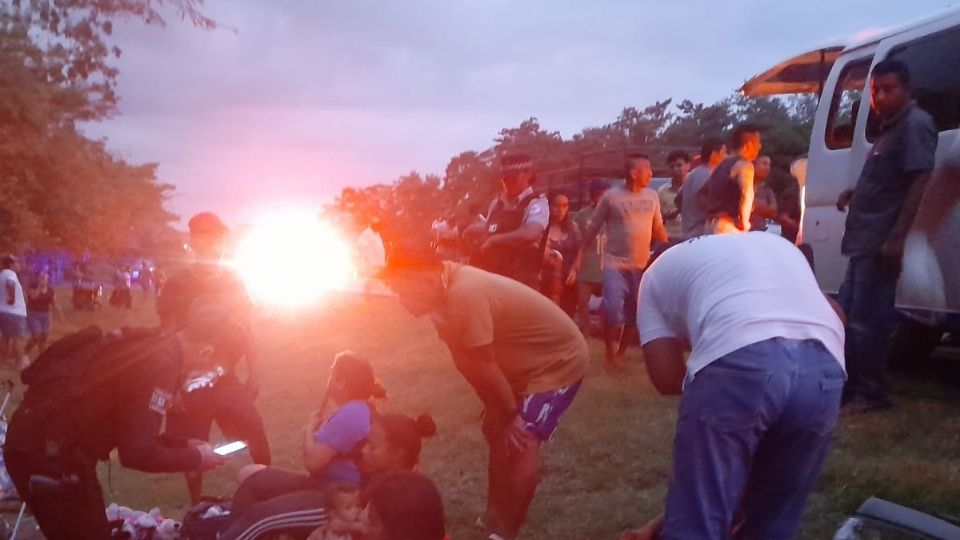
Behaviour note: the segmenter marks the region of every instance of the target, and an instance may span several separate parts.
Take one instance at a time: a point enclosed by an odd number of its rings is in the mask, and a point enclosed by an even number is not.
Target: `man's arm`
[[[686,376],[686,367],[683,355],[683,345],[680,339],[674,338],[660,338],[644,344],[642,350],[648,374],[654,386],[661,395],[678,395],[682,393],[683,383]]]
[[[908,175],[911,186],[905,199],[898,218],[888,236],[882,250],[884,256],[893,259],[900,259],[903,254],[905,238],[908,231],[918,210],[926,186],[931,175],[931,171],[918,171]]]
[[[748,161],[742,161],[739,165],[739,170],[737,173],[739,186],[741,191],[740,212],[740,225],[743,230],[749,230],[750,226],[750,218],[753,207],[754,195],[754,167],[752,163]]]
[[[455,364],[458,370],[472,386],[485,406],[486,414],[509,421],[517,414],[517,406],[516,399],[506,377],[495,362],[492,345],[486,345],[465,349],[458,349],[451,347],[451,353]]]
[[[536,242],[543,233],[544,228],[541,224],[535,223],[526,223],[517,230],[501,234],[491,236],[485,241],[484,246],[486,248],[497,246],[520,246],[530,244]]]
[[[146,472],[177,472],[201,469],[201,451],[196,447],[179,448],[166,444],[159,434],[164,414],[154,408],[162,405],[153,394],[159,392],[171,399],[172,393],[166,392],[166,388],[158,387],[148,384],[133,394],[128,404],[124,407],[119,430],[121,434],[118,449],[121,466]]]

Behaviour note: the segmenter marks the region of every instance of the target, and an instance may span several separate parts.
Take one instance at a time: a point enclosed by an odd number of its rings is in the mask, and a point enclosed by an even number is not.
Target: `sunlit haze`
[[[255,220],[251,227],[239,238],[235,253],[230,262],[240,274],[251,296],[262,303],[283,307],[293,307],[309,305],[318,301],[329,291],[346,289],[355,276],[353,251],[333,226],[317,218],[315,214],[308,211],[298,212],[285,211],[265,215]]]

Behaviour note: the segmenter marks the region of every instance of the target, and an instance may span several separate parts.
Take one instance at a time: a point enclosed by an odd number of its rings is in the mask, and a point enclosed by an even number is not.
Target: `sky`
[[[253,221],[265,213],[292,208],[316,208],[335,197],[343,187],[389,182],[410,171],[442,174],[450,158],[464,151],[489,149],[499,130],[536,116],[543,127],[569,137],[584,128],[611,123],[625,106],[642,107],[668,97],[711,103],[732,93],[748,78],[789,57],[830,40],[871,29],[894,27],[950,7],[957,0],[808,0],[800,3],[771,0],[633,0],[550,1],[544,0],[207,0],[203,11],[221,25],[207,32],[169,15],[165,28],[129,23],[115,31],[115,42],[124,51],[118,63],[119,113],[111,119],[84,127],[89,136],[106,138],[111,151],[133,163],[158,162],[160,180],[177,186],[168,207],[185,218],[201,210],[216,211],[233,225]]]

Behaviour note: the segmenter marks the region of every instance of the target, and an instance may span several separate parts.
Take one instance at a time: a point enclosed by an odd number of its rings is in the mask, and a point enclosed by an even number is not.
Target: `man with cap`
[[[589,356],[586,342],[574,321],[546,296],[516,281],[469,266],[441,260],[425,246],[400,246],[391,253],[380,278],[396,293],[401,304],[415,317],[427,316],[435,326],[439,337],[448,347],[456,367],[473,388],[485,407],[482,430],[489,446],[487,510],[483,522],[491,539],[515,539],[522,525],[540,479],[540,448],[555,432],[563,414],[573,402],[585,374]]]
[[[21,345],[26,328],[27,311],[23,289],[17,274],[20,268],[20,263],[14,255],[5,255],[0,262],[0,293],[3,297],[0,303],[0,349],[0,362],[11,362],[15,368],[18,362],[24,363],[28,360],[23,353]]]
[[[228,309],[215,303],[197,302],[191,309],[186,322],[176,331],[164,334],[155,329],[125,329],[106,335],[94,325],[60,339],[21,374],[27,388],[23,401],[11,418],[3,450],[4,462],[19,494],[35,518],[47,540],[107,540],[112,532],[105,513],[103,495],[96,473],[97,461],[108,461],[114,448],[123,467],[148,472],[169,472],[213,469],[225,461],[206,443],[195,440],[176,443],[159,435],[164,416],[180,391],[186,375],[209,368],[212,354],[224,343],[234,342],[243,329],[233,320]]]
[[[488,271],[509,277],[536,289],[539,285],[539,274],[543,259],[546,232],[549,221],[549,206],[545,198],[535,195],[532,185],[534,178],[531,158],[525,155],[504,156],[501,161],[502,177],[502,193],[490,207],[485,224],[486,238],[471,261],[472,264]]]
[[[588,334],[590,327],[588,302],[592,296],[602,296],[602,255],[606,237],[602,230],[589,246],[584,246],[581,261],[580,271],[577,276],[578,286],[578,301],[577,306],[578,322],[582,331]],[[585,231],[596,207],[602,197],[610,188],[608,183],[600,179],[595,179],[589,183],[588,191],[591,203],[570,216],[582,231]]]
[[[225,372],[212,387],[192,392],[169,413],[167,424],[167,434],[176,438],[208,441],[212,424],[214,420],[229,440],[246,440],[252,460],[258,464],[271,465],[270,449],[261,417],[253,404],[259,391],[256,374],[256,348],[253,340],[250,317],[251,304],[244,285],[239,276],[221,262],[229,230],[214,213],[204,212],[192,217],[188,224],[190,232],[190,245],[196,257],[196,262],[169,278],[157,300],[157,309],[163,330],[170,333],[185,325],[191,304],[199,297],[213,297],[230,308],[246,330],[241,339],[215,352],[214,359]],[[186,478],[191,501],[198,502],[201,498],[203,481],[202,472],[187,472]],[[236,371],[241,358],[246,361],[248,379],[242,384]]]

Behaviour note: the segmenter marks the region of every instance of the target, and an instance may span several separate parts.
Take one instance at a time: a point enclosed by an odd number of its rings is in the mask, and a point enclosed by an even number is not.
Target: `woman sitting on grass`
[[[346,486],[359,487],[368,479],[382,472],[414,469],[418,463],[422,438],[434,435],[436,428],[430,415],[422,415],[416,419],[394,414],[377,415],[371,399],[385,395],[368,362],[352,353],[340,353],[335,360],[328,385],[328,397],[340,406],[325,422],[316,415],[304,428],[304,464],[309,474],[300,473],[276,468],[250,467],[241,472],[242,482],[234,496],[232,510],[235,521],[219,538],[223,540],[251,540],[271,531],[312,530],[329,521],[328,509],[330,489]]]

